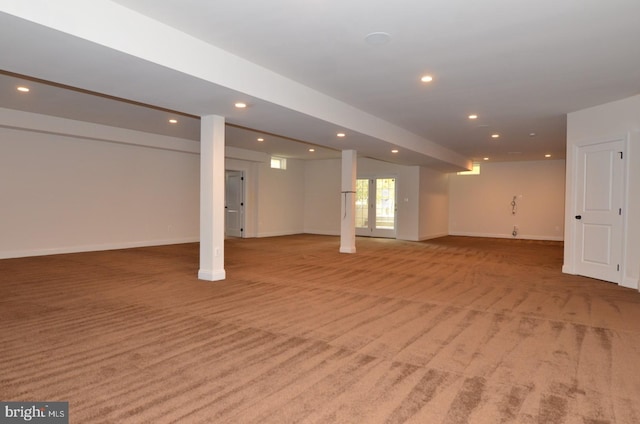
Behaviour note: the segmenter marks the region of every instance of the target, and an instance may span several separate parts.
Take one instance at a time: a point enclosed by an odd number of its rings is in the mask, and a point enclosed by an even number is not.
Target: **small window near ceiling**
[[[271,157],[271,168],[285,170],[286,168],[286,160],[285,158]]]
[[[480,173],[480,164],[478,163],[473,163],[473,166],[471,170],[469,171],[465,171],[457,172],[457,175],[479,175]]]

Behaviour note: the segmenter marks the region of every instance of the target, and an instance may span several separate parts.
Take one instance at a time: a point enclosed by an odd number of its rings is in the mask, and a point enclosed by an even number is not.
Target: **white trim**
[[[327,230],[306,229],[305,228],[304,234],[324,235],[331,236],[340,236],[340,231],[336,230],[327,231]]]
[[[636,278],[628,277],[624,276],[620,284],[621,286],[632,289],[639,290],[640,288],[640,280]]]
[[[456,232],[450,232],[449,235],[456,236],[480,237],[489,238],[501,238],[517,240],[529,240],[552,241],[563,241],[563,237],[557,236],[546,236],[528,235],[524,234],[514,237],[510,234],[502,234],[480,233]]]
[[[257,234],[256,238],[273,237],[285,236],[303,234],[306,232],[300,231],[285,231],[281,232],[277,231],[272,231],[274,232],[261,232]]]
[[[226,273],[224,269],[220,270],[204,270],[200,269],[198,273],[198,279],[202,280],[211,281],[220,281],[225,279],[226,277]]]
[[[24,257],[41,256],[75,253],[126,249],[133,248],[156,246],[190,243],[195,243],[199,241],[199,237],[187,237],[187,238],[155,240],[103,244],[72,246],[23,250],[0,252],[0,259],[20,258]]]
[[[429,240],[444,237],[449,235],[450,234],[446,232],[440,232],[442,233],[438,233],[427,235],[421,235],[418,240],[421,241]]]

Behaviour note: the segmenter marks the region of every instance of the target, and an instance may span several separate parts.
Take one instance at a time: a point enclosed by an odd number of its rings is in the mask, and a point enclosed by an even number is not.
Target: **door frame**
[[[627,232],[629,218],[628,209],[629,165],[628,161],[629,143],[629,134],[616,136],[595,138],[584,140],[573,145],[571,150],[567,156],[566,167],[566,183],[565,230],[564,263],[561,271],[568,274],[579,275],[577,263],[579,259],[581,246],[577,244],[579,222],[575,218],[578,207],[578,188],[579,168],[578,164],[580,152],[582,148],[600,144],[616,142],[622,142],[624,156],[621,195],[621,206],[623,210],[621,242],[620,272],[617,279],[614,283],[625,286],[625,272],[627,265]]]
[[[375,219],[373,220],[374,224],[372,227],[371,223],[371,196],[369,196],[369,228],[361,227],[356,227],[355,231],[357,236],[377,237],[384,238],[397,238],[397,217],[398,207],[397,203],[398,193],[398,176],[391,174],[377,174],[375,175],[358,175],[355,179],[360,180],[366,179],[368,180],[389,179],[393,179],[395,184],[394,191],[394,226],[393,230],[381,229],[375,229]],[[374,219],[375,217],[375,203],[373,207],[374,211]],[[371,184],[369,192],[371,193]]]
[[[246,194],[245,181],[246,177],[245,175],[246,173],[242,170],[229,169],[225,169],[225,194],[227,190],[226,181],[227,183],[227,177],[226,179],[227,172],[239,173],[241,178],[241,191],[242,191],[239,210],[240,222],[240,236],[233,235],[233,237],[245,238],[246,217],[245,208],[246,202],[245,198]],[[227,211],[227,200],[225,197],[225,236],[227,236],[227,227],[226,223]]]

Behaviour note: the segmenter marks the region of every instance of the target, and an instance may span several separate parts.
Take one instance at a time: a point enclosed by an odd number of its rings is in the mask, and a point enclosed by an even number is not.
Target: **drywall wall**
[[[304,161],[299,160],[287,159],[286,169],[270,169],[270,162],[260,162],[258,167],[257,184],[258,209],[257,236],[262,237],[277,236],[302,233],[304,229],[305,174],[304,167]]]
[[[461,175],[451,174],[449,178],[449,234],[456,235],[509,238],[513,238],[512,231],[517,226],[517,238],[552,240],[562,240],[564,229],[564,208],[565,160],[546,160],[525,162],[481,163],[481,175]],[[516,213],[512,214],[512,204],[515,195]]]
[[[448,235],[449,227],[449,174],[442,173],[438,171],[422,167],[419,170],[420,175],[419,210],[419,239],[422,240],[440,237]]]
[[[305,162],[305,186],[304,209],[304,233],[340,236],[341,202],[341,159],[329,159],[327,160],[314,160]]]
[[[573,209],[574,183],[573,174],[574,152],[577,146],[618,139],[626,140],[627,151],[625,185],[625,237],[623,251],[623,274],[621,284],[630,288],[640,289],[640,221],[634,218],[640,216],[640,146],[640,95],[568,114],[567,125],[567,205],[564,270],[571,273],[573,269],[574,233]]]
[[[53,117],[0,109],[0,258],[96,250],[198,241],[199,236],[199,157],[190,142],[142,133]],[[43,132],[42,125],[50,132]]]

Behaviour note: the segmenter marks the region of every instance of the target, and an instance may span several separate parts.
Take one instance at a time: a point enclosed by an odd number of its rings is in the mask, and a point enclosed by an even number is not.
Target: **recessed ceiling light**
[[[484,161],[488,161],[489,159],[489,157],[484,157],[483,159]]]
[[[315,152],[315,149],[313,148],[309,148],[308,151],[311,152]]]
[[[545,158],[549,158],[553,155],[550,154],[545,154]]]
[[[387,44],[391,39],[390,33],[382,32],[372,32],[365,36],[366,43],[372,45],[377,46]]]
[[[421,77],[421,81],[424,82],[429,82],[433,81],[433,77],[430,75],[425,75]]]
[[[532,132],[530,133],[529,134],[530,137],[535,137],[536,135],[536,133],[534,132]]]
[[[346,134],[344,133],[337,133],[337,137],[338,137],[342,138],[346,136]]]
[[[395,149],[391,150],[392,154],[393,152],[394,154],[399,152],[399,150]]]
[[[18,86],[17,89],[18,91],[23,92],[28,92],[31,90],[27,87],[23,86]]]
[[[474,120],[478,118],[478,115],[474,114],[472,114],[468,116],[469,119]]]
[[[235,107],[240,109],[248,107],[247,106],[247,104],[243,102],[237,102],[236,104],[235,102]]]
[[[258,143],[259,142],[263,142],[264,140],[264,138],[257,138]]]
[[[495,139],[495,138],[499,138],[500,136],[499,134],[495,133],[490,136]]]
[[[178,121],[175,119],[169,119],[169,123],[174,124],[176,124]]]

